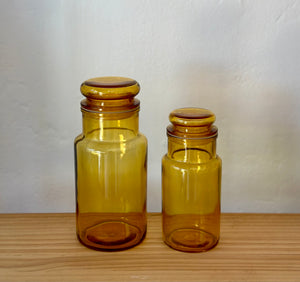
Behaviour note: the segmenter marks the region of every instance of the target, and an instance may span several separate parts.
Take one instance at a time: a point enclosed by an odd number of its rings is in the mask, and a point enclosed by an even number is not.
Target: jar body
[[[82,244],[92,248],[103,250],[117,250],[129,248],[141,242],[146,234],[146,196],[147,174],[147,139],[133,125],[138,124],[138,114],[125,119],[115,118],[109,121],[109,116],[104,119],[96,115],[83,118],[87,128],[84,133],[75,139],[76,198],[77,224],[77,235]]]
[[[164,156],[162,160],[162,191],[163,213],[163,238],[166,244],[173,248],[181,251],[194,252],[199,252],[208,250],[212,248],[218,243],[220,234],[220,200],[221,178],[221,159],[215,153],[215,145],[214,141],[194,141],[176,139],[169,137],[169,153]]]

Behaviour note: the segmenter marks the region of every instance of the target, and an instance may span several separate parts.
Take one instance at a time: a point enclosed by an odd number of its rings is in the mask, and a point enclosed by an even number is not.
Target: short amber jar
[[[139,131],[139,121],[138,117],[140,101],[135,98],[140,89],[139,85],[135,80],[121,77],[101,77],[85,81],[81,86],[81,92],[86,98],[81,103],[81,108],[83,119],[83,132],[75,140],[76,203],[77,223],[77,235],[80,242],[91,248],[102,250],[119,250],[131,247],[141,242],[146,234],[146,196],[147,174],[147,140]]]
[[[197,252],[206,251],[214,247],[218,243],[220,234],[220,200],[221,178],[221,160],[216,154],[216,148],[217,128],[212,124],[215,120],[215,115],[209,110],[197,108],[182,108],[172,111],[169,118],[172,124],[167,127],[168,145],[168,153],[162,158],[162,202],[163,224],[163,240],[170,247],[180,251],[193,252]]]

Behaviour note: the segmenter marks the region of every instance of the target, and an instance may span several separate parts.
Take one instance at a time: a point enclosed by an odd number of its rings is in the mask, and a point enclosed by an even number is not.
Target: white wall
[[[300,1],[190,1],[186,0],[78,1],[8,1],[0,1],[0,72],[1,97],[0,124],[0,212],[59,212],[74,211],[73,139],[81,130],[81,116],[79,104],[82,97],[79,91],[81,82],[95,76],[117,75],[131,77],[139,81],[142,89],[138,97],[141,102],[140,129],[149,139],[148,184],[148,210],[160,211],[161,204],[160,189],[160,160],[166,149],[165,128],[168,124],[168,113],[175,108],[192,105],[210,109],[215,112],[219,129],[218,152],[223,160],[222,206],[223,212],[300,212],[300,173],[299,169],[300,145]]]

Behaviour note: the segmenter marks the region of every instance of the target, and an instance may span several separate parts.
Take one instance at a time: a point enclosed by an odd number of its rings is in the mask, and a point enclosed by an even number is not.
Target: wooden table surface
[[[102,252],[89,249],[79,243],[75,235],[75,214],[0,214],[0,281],[273,281],[300,281],[300,214],[222,214],[221,239],[219,245],[211,251],[204,253],[185,253],[172,250],[161,241],[161,214],[148,214],[148,233],[143,243],[131,249],[117,252]]]

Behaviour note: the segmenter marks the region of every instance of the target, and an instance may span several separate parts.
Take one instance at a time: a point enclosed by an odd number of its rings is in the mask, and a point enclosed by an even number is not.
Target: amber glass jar
[[[216,154],[216,148],[217,128],[212,125],[215,120],[215,115],[211,112],[205,109],[195,108],[183,108],[175,110],[170,114],[169,118],[172,124],[167,127],[168,145],[168,153],[162,158],[162,191],[163,213],[163,238],[166,244],[177,250],[189,252],[199,252],[208,250],[214,247],[219,241],[220,227],[220,198],[221,176],[221,160]]]
[[[146,233],[146,194],[147,172],[147,140],[139,131],[139,123],[138,116],[140,101],[133,97],[140,91],[139,84],[133,79],[118,77],[102,77],[88,80],[81,85],[81,92],[86,98],[81,103],[81,108],[83,119],[83,133],[75,139],[76,198],[77,206],[77,235],[81,243],[91,248],[103,250],[119,250],[131,247],[141,242]]]

